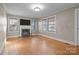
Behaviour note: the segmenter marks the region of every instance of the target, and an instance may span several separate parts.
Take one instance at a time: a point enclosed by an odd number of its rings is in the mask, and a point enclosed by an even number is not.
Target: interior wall
[[[76,23],[77,27],[77,44],[79,47],[79,8],[76,10],[77,14],[77,23],[76,21],[77,25]]]
[[[31,31],[32,35],[36,35],[37,33],[37,26],[38,28],[37,23],[37,19],[33,18],[28,18],[19,16],[11,15],[9,13],[8,17],[11,18],[16,18],[18,21],[18,31],[17,32],[15,31],[10,31],[9,28],[10,25],[9,24],[10,19],[8,19],[8,37],[11,37],[20,36],[20,19],[24,19],[28,20],[26,19],[31,20]]]
[[[3,49],[4,51],[4,46],[6,39],[6,28],[7,23],[6,19],[7,21],[6,14],[6,13],[3,7],[3,4],[0,4],[0,54],[2,54]]]
[[[48,37],[53,37],[60,41],[61,41],[72,44],[77,44],[75,43],[74,34],[75,22],[74,23],[75,19],[75,8],[71,8],[66,10],[53,14],[56,15],[56,33],[42,32],[40,32],[40,34],[50,36]]]
[[[31,22],[32,34],[33,35],[37,35],[38,33],[38,19],[32,19]]]

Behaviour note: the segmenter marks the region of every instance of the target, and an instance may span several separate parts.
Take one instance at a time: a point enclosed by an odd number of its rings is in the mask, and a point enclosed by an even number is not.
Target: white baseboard
[[[4,51],[5,43],[6,42],[3,42],[2,47],[0,49],[0,55],[2,55]]]
[[[39,35],[37,34],[30,34],[33,35]]]
[[[19,36],[8,36],[7,38],[17,37],[21,37]]]
[[[66,41],[65,40],[61,40],[61,39],[49,36],[43,34],[39,34],[39,35],[52,39],[59,41],[66,43],[73,45],[77,45],[75,43]]]

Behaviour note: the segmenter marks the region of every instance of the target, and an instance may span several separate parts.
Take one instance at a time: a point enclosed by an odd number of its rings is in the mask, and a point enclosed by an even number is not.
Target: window
[[[8,18],[9,22],[8,24],[9,28],[8,27],[9,31],[18,31],[19,27],[18,29],[19,23],[18,22],[20,21],[15,18]]]
[[[48,18],[48,31],[51,32],[56,32],[56,22],[55,17],[50,17],[52,18]]]
[[[50,32],[53,33],[51,32],[55,33],[56,31],[56,20],[55,16],[51,16],[53,17],[45,18],[43,20],[39,21],[39,32]]]
[[[42,32],[42,21],[39,21],[39,32]]]
[[[42,22],[42,26],[44,27],[42,29],[45,33],[47,30],[47,20],[45,18]]]

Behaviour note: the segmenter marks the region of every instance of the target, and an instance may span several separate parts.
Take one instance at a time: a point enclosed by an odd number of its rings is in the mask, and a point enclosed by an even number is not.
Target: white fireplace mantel
[[[31,32],[31,26],[27,26],[21,25],[20,28],[20,35],[21,37],[22,29],[30,29],[30,34]]]

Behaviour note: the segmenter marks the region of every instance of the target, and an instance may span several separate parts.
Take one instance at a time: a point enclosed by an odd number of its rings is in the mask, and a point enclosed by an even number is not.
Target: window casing
[[[45,18],[42,22],[42,29],[45,33],[47,30],[47,20]]]
[[[48,18],[48,31],[51,32],[56,32],[56,22],[55,17],[50,17],[52,18]]]
[[[38,29],[39,27],[39,32],[42,32],[42,21],[39,21],[38,25],[39,25]]]
[[[38,29],[39,27],[39,32],[47,32],[52,33],[56,33],[56,16],[52,16],[52,17],[41,19],[43,20],[39,21],[39,26]]]

